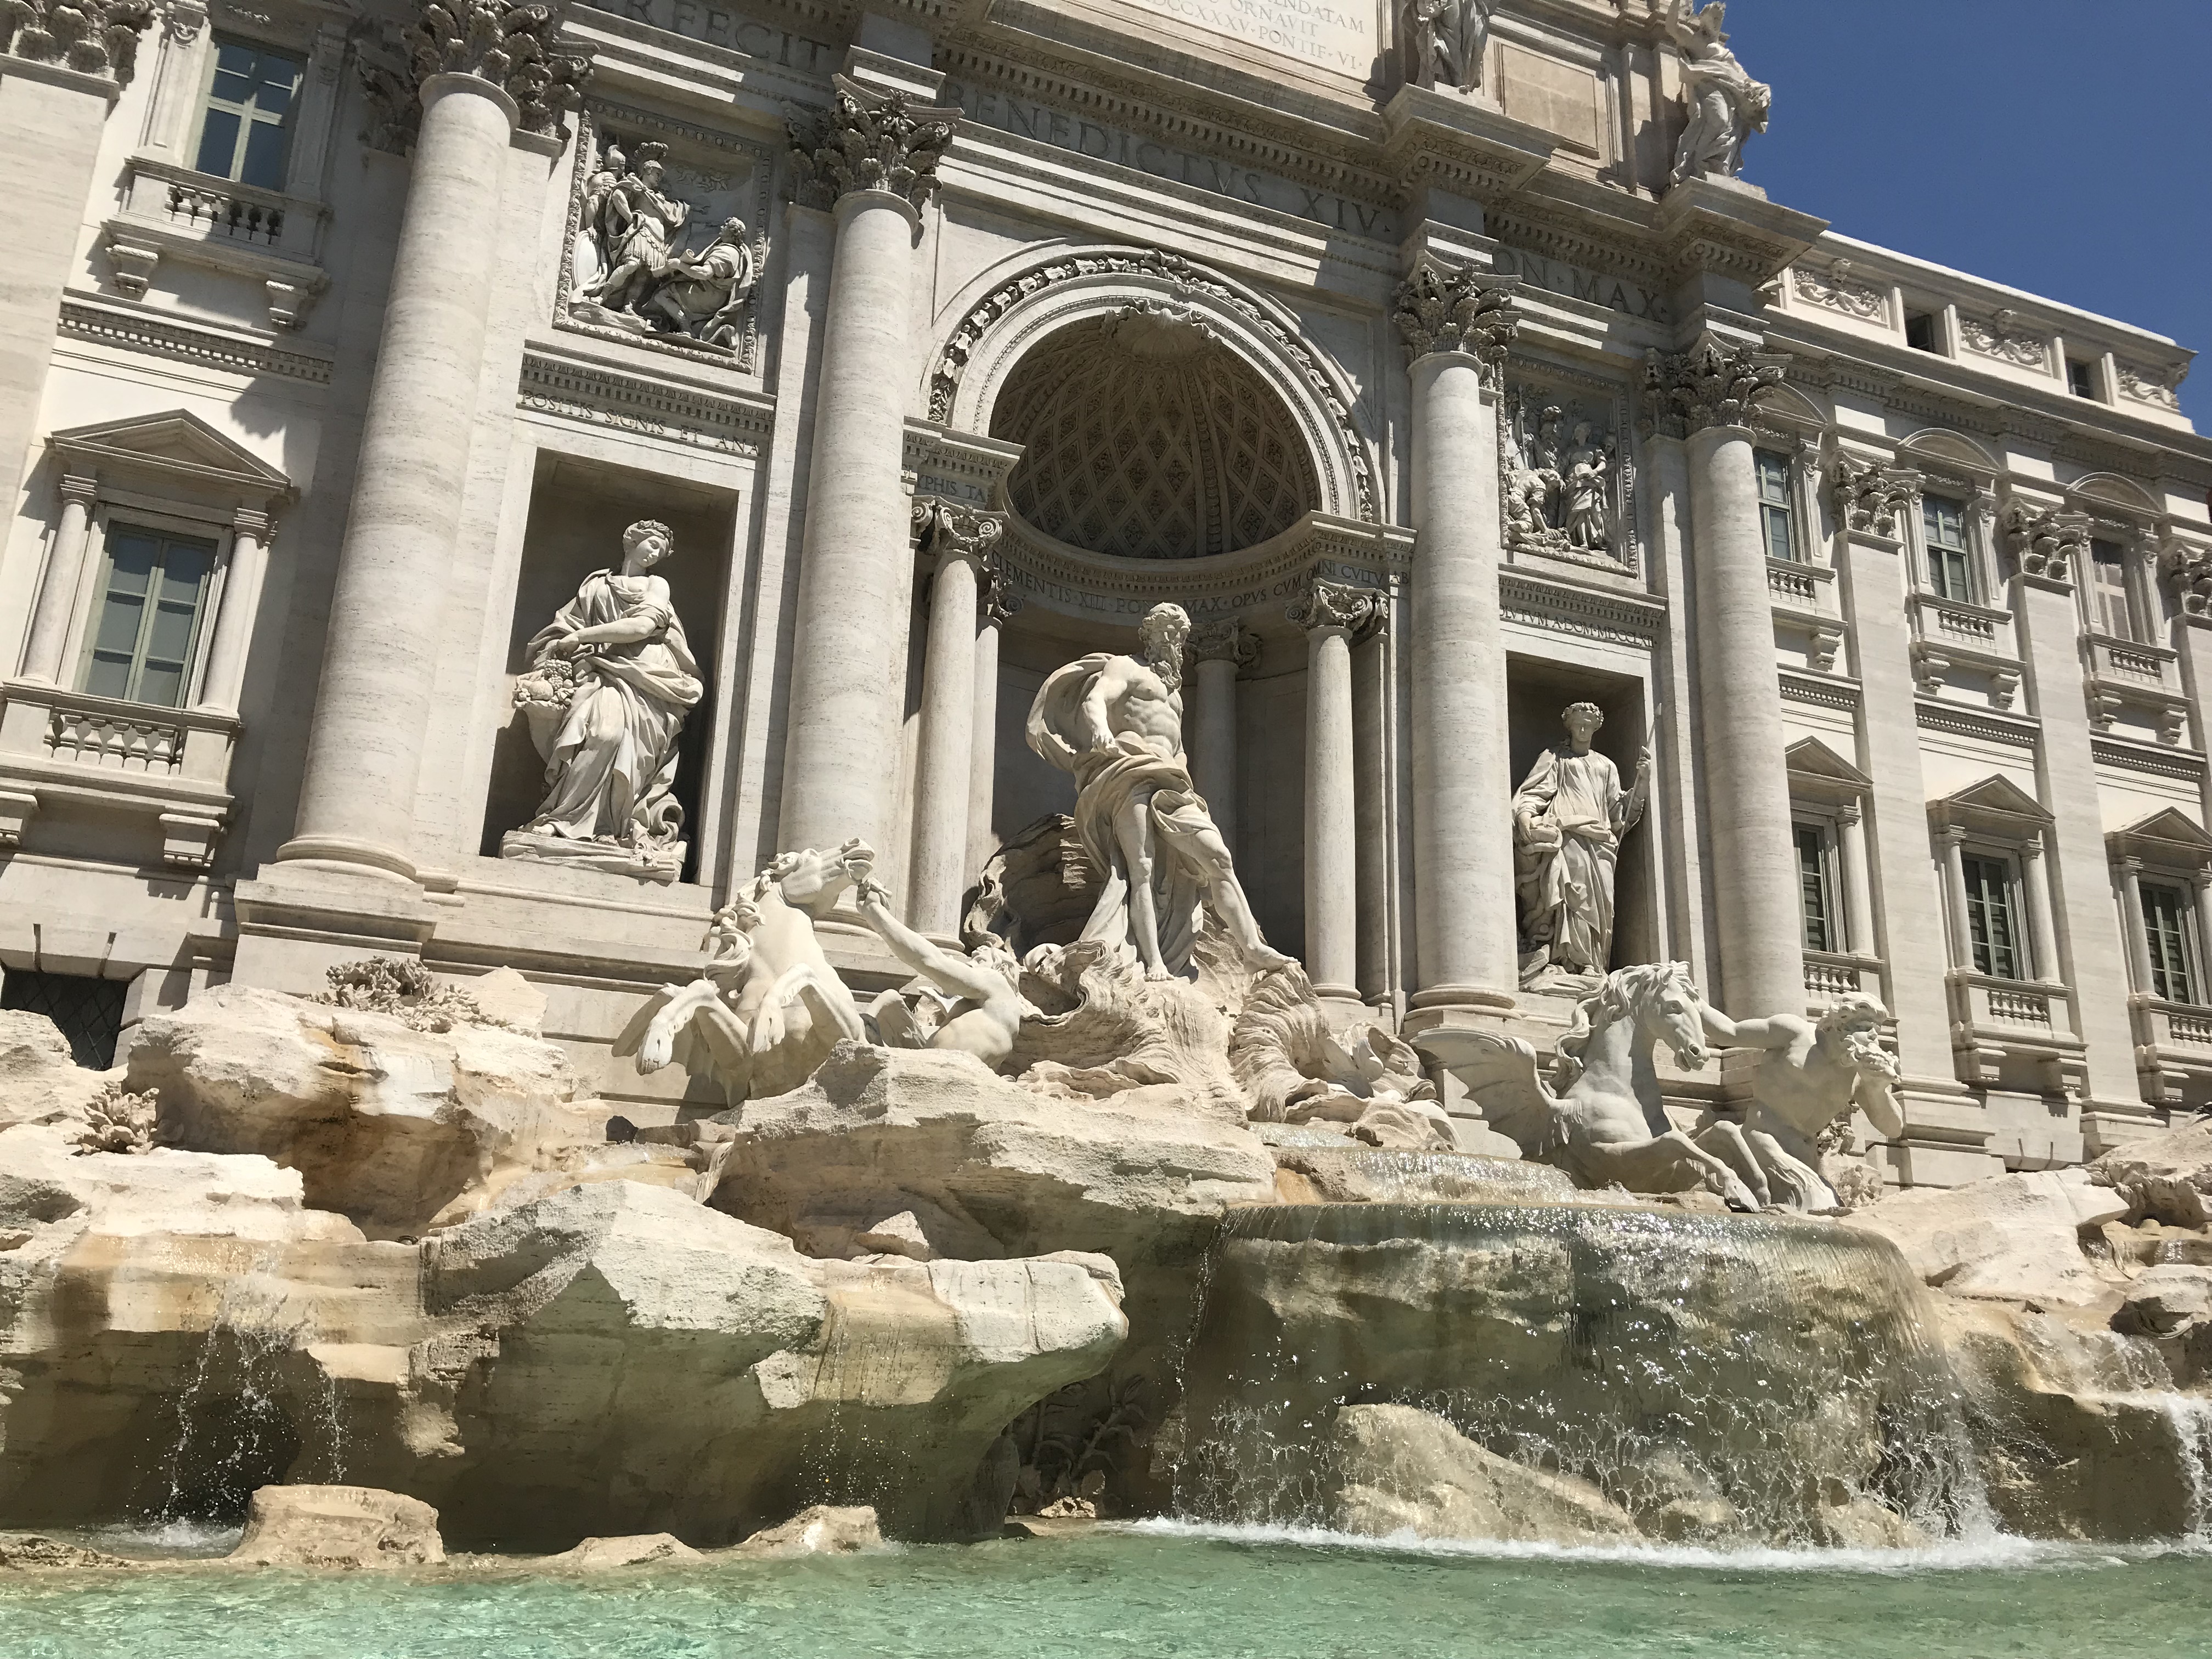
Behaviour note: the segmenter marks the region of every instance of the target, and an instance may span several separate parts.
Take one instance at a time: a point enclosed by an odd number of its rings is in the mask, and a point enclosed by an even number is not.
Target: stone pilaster
[[[1258,664],[1261,641],[1236,617],[1195,629],[1188,641],[1188,666],[1186,716],[1187,747],[1192,776],[1226,843],[1234,848],[1237,804],[1237,680]]]
[[[550,51],[558,12],[545,6],[483,0],[459,16],[441,3],[425,4],[406,37],[422,112],[373,384],[363,419],[356,486],[343,543],[295,836],[277,857],[413,878],[413,821],[421,754],[434,692],[444,592],[463,510],[492,290],[501,281],[507,252],[485,230],[497,222],[507,150],[518,133],[556,136],[589,70],[584,60]]]
[[[1656,437],[1681,441],[1685,447],[1691,508],[1698,649],[1697,681],[1705,783],[1705,801],[1716,872],[1714,902],[1719,934],[1718,1000],[1739,1018],[1803,1011],[1805,1004],[1800,908],[1770,595],[1753,465],[1753,422],[1757,400],[1779,383],[1786,358],[1747,349],[1709,334],[1686,352],[1650,356],[1644,403]]]
[[[21,668],[24,679],[58,684],[64,678],[63,660],[71,616],[82,579],[89,536],[89,514],[97,497],[97,478],[88,475],[64,474],[58,482],[62,508],[35,604]]]
[[[957,109],[915,104],[903,93],[876,93],[840,76],[830,107],[818,121],[794,122],[792,154],[801,202],[835,214],[836,246],[825,302],[797,605],[779,843],[785,847],[832,846],[854,835],[880,848],[891,838],[912,579],[907,502],[901,483],[909,349],[908,327],[921,210],[937,189],[936,167],[956,129]]]
[[[1503,367],[1519,322],[1516,282],[1423,263],[1400,289],[1393,319],[1406,343],[1413,398],[1413,518],[1418,538],[1408,594],[1411,696],[1409,756],[1413,814],[1413,909],[1416,919],[1417,1007],[1511,1008],[1516,974],[1506,687],[1498,581],[1503,550],[1498,475],[1498,398]]]
[[[77,247],[108,112],[132,76],[139,35],[152,19],[152,7],[131,0],[15,0],[0,17],[0,144],[16,162],[10,171],[9,230],[0,243],[0,291],[9,305],[8,326],[0,331],[0,501],[15,504],[37,436],[64,289],[78,264]],[[59,641],[49,641],[58,661]]]
[[[1382,597],[1370,590],[1316,580],[1287,609],[1288,620],[1305,632],[1308,642],[1304,833],[1305,966],[1315,989],[1323,996],[1358,1001],[1358,836],[1352,647],[1378,623]]]
[[[989,552],[1004,529],[1004,515],[981,512],[937,498],[915,501],[911,514],[921,556],[935,565],[930,590],[913,815],[913,849],[908,885],[908,919],[921,932],[947,936],[956,933],[968,876],[969,828],[977,714],[976,697],[978,605]]]

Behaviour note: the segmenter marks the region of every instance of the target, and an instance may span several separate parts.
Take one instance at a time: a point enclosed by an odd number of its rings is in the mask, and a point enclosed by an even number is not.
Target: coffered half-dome
[[[1052,334],[1017,363],[994,406],[991,435],[1025,446],[1006,487],[1012,510],[1044,535],[1088,551],[1133,558],[1182,559],[1231,552],[1269,540],[1321,503],[1316,470],[1289,411],[1257,374],[1192,311],[1171,303],[1140,301],[1110,315],[1074,323]]]

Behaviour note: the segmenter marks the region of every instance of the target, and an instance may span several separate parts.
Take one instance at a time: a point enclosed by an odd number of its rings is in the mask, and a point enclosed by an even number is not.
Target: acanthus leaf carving
[[[1657,434],[1680,438],[1711,426],[1749,427],[1759,401],[1781,384],[1790,360],[1786,354],[1764,352],[1723,341],[1709,332],[1687,351],[1669,354],[1654,349],[1648,354],[1644,381],[1645,422]]]
[[[1007,515],[933,495],[916,497],[912,510],[912,526],[919,554],[936,559],[961,558],[987,559],[1005,531]]]
[[[1248,672],[1257,665],[1261,653],[1261,643],[1258,636],[1245,627],[1240,617],[1232,616],[1222,620],[1196,626],[1190,635],[1187,651],[1194,663],[1208,660],[1224,660],[1235,664],[1238,672]]]
[[[586,58],[550,50],[561,15],[556,5],[514,3],[514,0],[428,0],[405,34],[416,86],[435,74],[462,74],[487,82],[504,93],[517,106],[517,127],[532,134],[568,137],[564,114],[577,106],[591,67]]]
[[[2162,370],[2149,370],[2125,362],[2116,364],[2120,389],[2126,397],[2176,413],[2179,410],[2178,389],[2189,371],[2186,363]]]
[[[1838,519],[1846,530],[1893,539],[1898,536],[1897,519],[1922,489],[1923,480],[1917,471],[1859,461],[1848,455],[1838,455],[1834,465],[1833,499]]]
[[[1286,607],[1285,616],[1293,625],[1308,632],[1328,629],[1342,629],[1357,641],[1367,636],[1381,625],[1384,613],[1382,595],[1374,590],[1316,578],[1310,579],[1303,594]]]
[[[1884,320],[1887,300],[1881,289],[1850,278],[1851,261],[1838,258],[1823,273],[1806,265],[1793,266],[1791,275],[1796,294],[1810,302],[1863,320],[1879,322]]]
[[[2158,568],[2169,584],[2177,602],[2186,614],[2197,616],[2212,615],[2212,547],[2173,540],[2160,550]]]
[[[2015,500],[2006,507],[2001,524],[2006,544],[2019,572],[2051,583],[2071,584],[2075,559],[2086,550],[2092,522],[2087,514],[2034,507]]]
[[[1522,319],[1516,303],[1520,289],[1519,277],[1493,277],[1466,270],[1451,271],[1425,258],[1398,289],[1391,319],[1404,340],[1408,364],[1437,352],[1460,352],[1480,361],[1485,384],[1496,385]]]
[[[827,111],[787,110],[796,193],[803,204],[828,209],[848,193],[877,190],[897,196],[919,210],[940,187],[936,168],[955,134],[962,113],[957,106],[916,104],[901,92],[877,93],[841,76],[834,76],[832,100]]]
[[[2023,367],[2042,369],[2048,366],[2048,343],[2042,337],[2018,331],[2014,325],[2016,314],[2008,307],[2000,309],[1992,319],[1985,319],[1960,313],[1960,336],[1966,347],[1972,351]]]
[[[154,7],[143,0],[7,0],[0,8],[0,52],[25,61],[59,65],[82,74],[102,76],[121,86],[128,85],[134,73],[139,36],[154,21]]]

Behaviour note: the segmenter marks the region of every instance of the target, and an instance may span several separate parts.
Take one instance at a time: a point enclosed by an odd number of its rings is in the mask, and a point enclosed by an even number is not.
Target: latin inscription
[[[1375,60],[1371,14],[1321,0],[1127,0],[1130,4],[1204,30],[1364,82],[1370,74]]]
[[[1041,104],[994,90],[948,82],[942,95],[976,122],[1096,160],[1107,161],[1240,202],[1267,206],[1345,233],[1391,241],[1400,234],[1396,214],[1389,208],[1357,202],[1334,193],[1313,190],[1267,173],[1187,152]]]
[[[612,15],[816,76],[827,76],[838,68],[843,54],[830,46],[775,28],[711,3],[711,0],[582,0],[585,4]]]
[[[1666,301],[1623,280],[1514,248],[1500,246],[1494,258],[1494,270],[1498,276],[1517,276],[1533,287],[1666,325],[1675,320]]]
[[[1288,602],[1305,592],[1310,574],[1364,586],[1375,586],[1376,580],[1371,570],[1323,560],[1267,583],[1226,594],[1179,598],[1177,601],[1196,622],[1244,613],[1260,606]],[[1052,605],[1105,617],[1139,618],[1159,600],[1158,595],[1142,597],[1104,592],[1045,579],[1010,561],[1006,574],[1012,586]]]

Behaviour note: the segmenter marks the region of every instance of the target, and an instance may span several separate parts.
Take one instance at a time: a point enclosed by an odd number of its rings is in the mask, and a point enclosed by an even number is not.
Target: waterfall
[[[1188,1446],[1177,1483],[1178,1509],[1194,1518],[1267,1524],[1328,1525],[1331,1493],[1344,1479],[1328,1431],[1340,1407],[1410,1405],[1442,1417],[1467,1438],[1524,1467],[1588,1481],[1638,1517],[1690,1500],[1732,1516],[1729,1531],[1748,1540],[1810,1542],[1838,1506],[1869,1504],[1936,1536],[1980,1530],[1985,1524],[1955,1381],[1923,1322],[1923,1291],[1887,1241],[1808,1218],[1526,1202],[1274,1205],[1232,1212],[1212,1258],[1185,1370]]]

